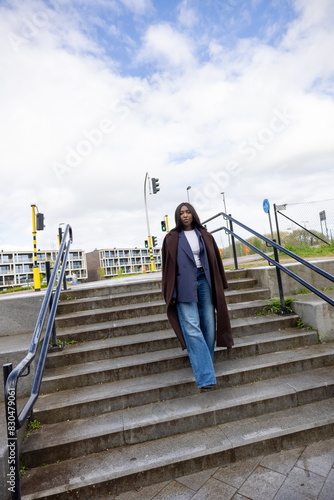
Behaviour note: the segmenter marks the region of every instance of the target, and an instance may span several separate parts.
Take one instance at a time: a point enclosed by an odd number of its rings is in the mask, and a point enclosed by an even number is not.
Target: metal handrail
[[[223,212],[221,212],[203,222],[204,225],[222,215],[225,220],[230,220],[231,227],[229,230],[226,225],[209,232],[214,233],[218,231],[223,230],[234,238],[236,238],[245,245],[252,249],[272,264],[275,265],[277,270],[281,270],[334,307],[334,300],[332,299],[288,269],[280,264],[278,260],[278,250],[286,254],[307,267],[331,281],[334,282],[334,276],[304,259],[278,244],[275,240],[271,240],[250,228],[249,227]],[[251,233],[274,248],[275,260],[238,235],[233,230],[232,222],[238,225],[242,228]],[[281,303],[283,311],[286,309],[283,303],[282,304],[283,291],[280,290]],[[236,253],[234,247],[234,259],[236,263]]]
[[[20,492],[19,461],[17,432],[31,415],[39,394],[50,339],[53,329],[54,322],[61,289],[65,274],[65,270],[72,238],[72,231],[71,226],[67,225],[61,242],[56,260],[48,285],[37,321],[28,353],[22,361],[13,369],[11,362],[3,365],[5,389],[5,397],[9,458],[8,457],[9,471],[9,491],[11,491],[13,500],[20,500],[21,496]],[[19,378],[29,375],[30,371],[30,365],[36,356],[38,347],[48,308],[50,308],[50,312],[43,342],[30,395],[25,405],[18,415],[17,406],[17,386]],[[58,283],[54,293],[53,289],[57,276],[59,271]]]

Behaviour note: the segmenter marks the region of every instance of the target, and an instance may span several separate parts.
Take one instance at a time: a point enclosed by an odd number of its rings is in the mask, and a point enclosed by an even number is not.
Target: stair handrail
[[[248,247],[252,249],[276,267],[276,270],[281,270],[284,272],[331,305],[334,306],[334,300],[332,299],[309,283],[279,263],[278,254],[278,250],[286,254],[307,267],[331,281],[334,282],[334,276],[328,273],[322,269],[307,261],[301,257],[280,245],[274,240],[267,238],[231,216],[223,212],[220,212],[202,223],[205,224],[221,216],[230,222],[230,230],[226,225],[210,231],[212,234],[221,230],[223,230],[234,238],[236,238]],[[234,232],[233,227],[233,222],[245,230],[251,233],[260,239],[266,242],[267,246],[273,246],[275,259],[272,258]],[[282,287],[279,284],[279,288],[282,310],[285,311],[285,307]],[[237,258],[234,245],[233,244],[234,258],[235,263],[237,263]],[[280,278],[278,273],[278,275],[278,281]]]
[[[19,456],[17,432],[24,424],[27,419],[31,417],[34,406],[38,398],[47,354],[51,335],[53,331],[54,322],[63,280],[66,279],[65,273],[70,247],[73,240],[71,225],[67,225],[63,234],[56,260],[52,272],[41,307],[27,355],[21,360],[13,370],[11,362],[3,365],[3,369],[5,390],[5,408],[7,424],[8,448],[8,461],[9,471],[8,478],[9,490],[12,495],[12,500],[20,500],[21,496],[20,489],[20,477]],[[35,359],[48,309],[50,309],[49,316],[42,346],[39,356],[30,396],[18,415],[17,406],[17,386],[19,378],[29,375],[31,362]],[[55,291],[53,288],[59,272],[58,281]]]

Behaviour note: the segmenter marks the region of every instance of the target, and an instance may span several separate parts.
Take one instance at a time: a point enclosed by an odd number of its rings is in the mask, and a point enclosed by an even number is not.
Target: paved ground
[[[334,500],[334,439],[325,440],[305,446],[264,456],[260,456],[243,461],[179,478],[174,480],[153,485],[117,495],[112,496],[118,500],[227,500]]]

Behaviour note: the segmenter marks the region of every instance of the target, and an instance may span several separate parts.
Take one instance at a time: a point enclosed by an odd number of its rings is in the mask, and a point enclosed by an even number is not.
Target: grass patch
[[[282,314],[282,308],[281,303],[279,298],[274,297],[273,299],[272,297],[270,304],[264,307],[262,311],[258,313],[258,315],[275,314]],[[297,300],[289,297],[284,299],[285,305],[285,309],[287,313],[291,313],[292,311],[291,305],[292,301]]]

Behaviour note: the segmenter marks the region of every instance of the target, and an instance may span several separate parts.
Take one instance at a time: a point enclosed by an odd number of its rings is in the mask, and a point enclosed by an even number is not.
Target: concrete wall
[[[277,282],[276,267],[272,266],[264,266],[266,267],[249,268],[249,275],[257,279],[259,287],[270,288],[271,296],[278,296],[278,289]],[[318,289],[322,290],[326,287],[330,287],[334,286],[334,282],[330,281],[308,268],[299,263],[284,264],[285,267]],[[298,294],[305,287],[282,271],[281,272],[284,295],[289,296]],[[334,276],[334,260],[328,259],[330,260],[313,261],[312,264]]]
[[[322,342],[334,341],[334,307],[329,304],[314,294],[307,295],[298,295],[292,304],[292,308],[295,313],[299,315],[304,324],[308,326],[312,326],[318,332],[319,340]],[[329,291],[324,293],[334,301],[334,291]]]
[[[33,291],[17,294],[12,293],[6,294],[0,296],[0,343],[2,336],[13,335],[27,333],[33,333],[41,306],[44,298],[45,290],[42,290],[38,292]]]

